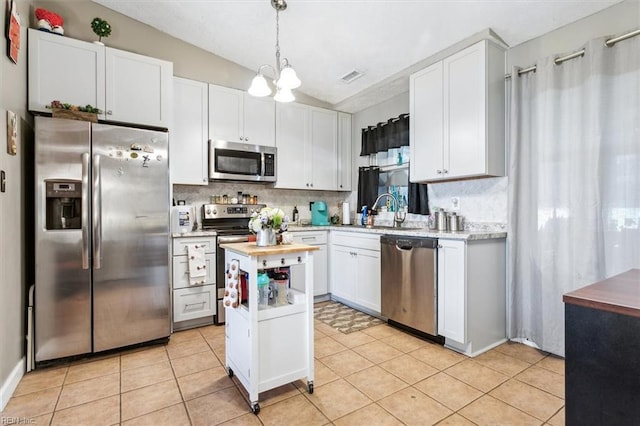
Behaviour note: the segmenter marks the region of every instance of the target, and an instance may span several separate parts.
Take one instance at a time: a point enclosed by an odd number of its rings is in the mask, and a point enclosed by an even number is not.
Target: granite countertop
[[[204,230],[198,229],[200,230],[183,233],[172,233],[171,236],[173,238],[199,237],[205,237],[216,236],[217,232],[214,230]]]
[[[506,238],[507,234],[505,231],[498,231],[494,230],[488,231],[470,231],[448,232],[430,230],[426,228],[418,228],[414,227],[402,228],[378,228],[368,228],[356,225],[332,225],[328,226],[289,226],[289,231],[293,232],[297,232],[321,230],[332,230],[376,234],[386,234],[415,236],[435,238],[462,240],[471,240],[494,239]]]
[[[640,317],[640,269],[632,269],[628,271],[568,293],[563,296],[563,302],[566,303],[629,316]]]
[[[357,225],[341,225],[319,226],[306,225],[300,226],[289,226],[289,231],[293,232],[337,230],[342,231],[384,235],[383,234],[403,235],[456,240],[472,240],[495,239],[506,238],[507,234],[505,231],[497,230],[486,230],[450,232],[435,231],[422,227],[395,228],[385,227],[380,227],[368,228]],[[202,237],[217,236],[216,231],[197,230],[185,233],[173,233],[172,238]]]

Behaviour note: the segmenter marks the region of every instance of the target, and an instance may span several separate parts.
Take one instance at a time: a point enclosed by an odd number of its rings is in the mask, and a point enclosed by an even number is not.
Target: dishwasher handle
[[[395,245],[400,250],[404,250],[408,251],[412,250],[414,246],[408,241],[404,240],[398,240]]]

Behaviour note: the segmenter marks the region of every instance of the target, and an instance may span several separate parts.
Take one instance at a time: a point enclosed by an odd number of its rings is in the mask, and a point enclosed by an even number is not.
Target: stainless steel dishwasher
[[[437,335],[437,250],[438,240],[430,238],[393,235],[382,235],[381,240],[381,314],[388,319],[390,324],[416,331],[421,335],[426,333],[426,337],[443,343],[443,338]]]

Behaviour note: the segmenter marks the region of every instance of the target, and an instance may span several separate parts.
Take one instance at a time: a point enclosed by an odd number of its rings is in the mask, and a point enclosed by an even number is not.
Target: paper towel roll
[[[347,202],[343,202],[342,207],[342,224],[345,225],[351,225],[350,206],[348,202]]]

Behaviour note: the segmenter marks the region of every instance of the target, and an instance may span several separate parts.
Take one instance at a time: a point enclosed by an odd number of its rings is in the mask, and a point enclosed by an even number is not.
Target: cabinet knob
[[[249,141],[249,137],[245,137],[245,141]]]
[[[107,110],[106,113],[108,115],[112,115],[112,110]]]
[[[302,260],[301,256],[298,256],[297,259],[298,263],[301,263],[302,261]]]
[[[311,182],[310,187],[313,187],[313,183],[312,184]]]
[[[338,186],[341,188],[344,186],[342,184]]]
[[[238,138],[242,141],[245,139],[243,138],[245,137],[241,136]]]
[[[306,186],[309,187],[309,183],[306,183]]]
[[[441,245],[437,245],[437,248],[443,248],[443,246]]]
[[[442,171],[441,170],[437,170],[437,174],[442,174]]]
[[[267,265],[267,260],[263,260],[262,264],[263,262],[263,267],[266,267]]]
[[[286,263],[284,258],[281,258],[281,265],[285,265],[285,263]]]
[[[447,174],[448,172],[447,168],[446,170],[445,168],[443,171],[444,174]]]

